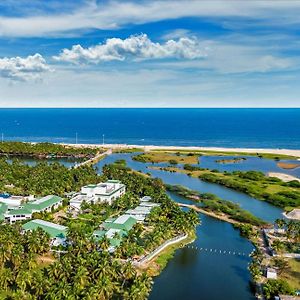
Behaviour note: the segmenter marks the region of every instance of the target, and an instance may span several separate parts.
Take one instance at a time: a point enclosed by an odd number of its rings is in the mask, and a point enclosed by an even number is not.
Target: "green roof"
[[[6,213],[7,209],[8,209],[8,205],[4,203],[0,203],[0,214],[2,214]]]
[[[134,218],[126,215],[122,215],[115,220],[113,222],[109,223],[106,222],[102,224],[103,227],[108,230],[111,229],[118,229],[126,231],[130,231],[132,228],[137,222],[138,221]]]
[[[62,198],[58,196],[50,195],[39,199],[32,202],[26,203],[23,208],[27,208],[27,209],[40,211],[52,206],[62,201]]]
[[[53,223],[38,219],[34,219],[36,220],[32,220],[23,225],[22,227],[25,231],[29,230],[31,231],[40,228],[49,234],[51,238],[59,237],[61,238],[65,238],[67,235],[67,227]]]
[[[93,234],[94,238],[97,240],[102,239],[105,235],[106,231],[104,230],[95,230]]]
[[[95,184],[89,184],[83,187],[90,188],[95,188],[98,186]]]
[[[117,180],[107,180],[108,183],[121,183],[121,181]]]
[[[127,232],[123,230],[119,230],[121,231],[117,232],[118,236],[117,238],[114,233],[111,238],[109,235],[109,231],[103,230],[95,230],[93,234],[96,240],[98,241],[100,240],[106,235],[109,240],[110,244],[110,246],[117,247],[121,244],[123,237],[127,235]]]
[[[32,211],[31,210],[24,207],[25,208],[22,208],[14,209],[8,212],[9,215],[27,215],[32,214]]]

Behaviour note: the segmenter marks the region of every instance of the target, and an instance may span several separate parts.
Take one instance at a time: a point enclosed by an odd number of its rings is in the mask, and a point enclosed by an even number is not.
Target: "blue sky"
[[[210,1],[193,0],[133,1],[83,0],[77,1],[47,0],[8,0],[0,2],[0,107],[299,107],[300,83],[300,1],[260,0],[216,0]]]

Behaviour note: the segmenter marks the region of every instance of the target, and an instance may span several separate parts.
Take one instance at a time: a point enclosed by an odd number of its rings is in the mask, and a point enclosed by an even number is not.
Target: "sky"
[[[176,0],[149,0],[145,1],[109,0],[6,0],[0,2],[0,107],[300,107],[300,0]]]

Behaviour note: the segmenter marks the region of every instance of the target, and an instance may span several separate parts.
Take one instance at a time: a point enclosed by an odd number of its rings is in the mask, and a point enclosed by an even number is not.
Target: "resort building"
[[[124,194],[125,194],[125,185],[120,182],[121,181],[115,180],[109,180],[106,182],[93,185],[88,185],[81,188],[81,194],[85,195],[88,197],[95,197],[96,202],[106,202],[110,204],[116,199],[120,197]]]
[[[25,208],[29,209],[33,212],[45,212],[43,211],[51,212],[52,209],[57,209],[58,207],[62,205],[62,200],[64,200],[60,197],[52,195],[49,195],[31,202],[26,203],[24,206]]]
[[[139,222],[144,222],[146,218],[150,213],[153,208],[156,207],[160,206],[160,204],[152,202],[149,202],[152,200],[151,197],[147,196],[144,197],[140,199],[140,204],[136,208],[127,210],[125,213],[125,214],[134,218]]]
[[[94,231],[93,235],[96,240],[97,241],[101,240],[105,235],[108,238],[110,245],[108,249],[109,252],[114,252],[116,248],[120,245],[124,236],[127,236],[127,232],[123,230],[115,229],[109,229],[108,231],[102,230],[98,230]]]
[[[25,208],[17,208],[12,210],[8,210],[5,214],[4,212],[4,220],[12,224],[13,223],[14,223],[17,221],[21,221],[29,219],[33,218],[32,217],[32,211],[24,207]]]
[[[140,199],[140,205],[133,209],[128,210],[122,215],[116,218],[109,218],[102,223],[99,230],[94,231],[93,235],[96,240],[101,240],[104,236],[108,238],[110,242],[110,246],[108,250],[113,253],[118,246],[119,246],[123,239],[133,227],[137,222],[143,223],[145,219],[150,213],[153,208],[161,205],[157,203],[151,202],[151,197],[146,196]]]
[[[32,201],[34,200],[34,196],[30,195],[32,196],[23,197],[25,196],[16,196],[5,193],[4,194],[0,194],[0,203],[6,204],[8,205],[8,209],[11,209],[18,208],[28,201]]]
[[[105,222],[100,225],[101,229],[99,230],[94,231],[93,235],[96,240],[96,241],[100,240],[105,236],[107,237],[110,243],[110,247],[108,249],[109,252],[114,252],[117,246],[118,247],[121,243],[123,238],[124,238],[137,222],[137,220],[129,216],[125,215],[122,215],[117,218],[110,218],[106,220],[105,221]]]
[[[22,226],[23,230],[26,231],[31,231],[35,230],[39,228],[48,233],[51,238],[51,246],[57,246],[61,245],[65,246],[66,244],[67,231],[67,227],[50,222],[38,219],[36,219],[28,222]]]
[[[277,279],[277,273],[275,269],[271,268],[267,268],[266,271],[266,277],[269,279]]]
[[[137,220],[134,218],[130,216],[126,215],[122,215],[115,219],[109,219],[105,221],[102,225],[103,228],[107,230],[112,229],[122,230],[127,231],[127,232],[131,230],[133,226],[137,223]]]
[[[76,210],[80,210],[81,205],[83,202],[90,203],[96,203],[100,202],[105,203],[112,204],[113,201],[125,194],[125,185],[120,182],[121,181],[115,180],[109,180],[105,183],[93,184],[87,185],[81,188],[81,192],[73,197],[70,201],[70,208]]]
[[[62,198],[56,196],[50,195],[45,197],[32,201],[26,203],[20,202],[20,205],[10,205],[4,202],[0,202],[0,220],[8,222],[12,224],[17,221],[21,221],[31,219],[34,212],[42,212],[46,211],[50,212],[53,209],[55,209],[62,205]],[[10,198],[5,198],[8,199]]]

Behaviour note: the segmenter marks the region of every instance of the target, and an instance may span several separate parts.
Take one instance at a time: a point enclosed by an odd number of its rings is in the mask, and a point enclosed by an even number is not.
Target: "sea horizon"
[[[189,146],[239,148],[300,149],[300,109],[282,108],[67,108],[0,108],[0,133],[3,133],[3,140],[36,142],[76,143],[76,135],[78,143],[89,144],[102,144],[104,139],[105,144],[120,144],[170,146]]]

